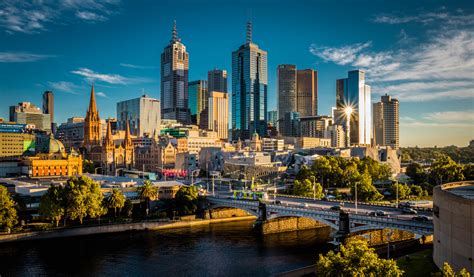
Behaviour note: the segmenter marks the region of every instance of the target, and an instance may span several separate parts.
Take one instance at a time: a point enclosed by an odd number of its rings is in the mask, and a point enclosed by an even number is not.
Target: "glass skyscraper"
[[[247,25],[247,42],[232,53],[232,140],[243,139],[249,139],[253,133],[257,133],[262,137],[266,136],[267,120],[267,86],[268,82],[267,73],[267,52],[260,49],[257,45],[252,42],[252,26],[250,22]]]
[[[348,78],[336,80],[336,105],[337,109],[335,115],[336,119],[336,123],[345,126],[346,118],[344,111],[345,107],[352,107],[353,111],[351,115],[350,124],[350,141],[352,145],[370,145],[372,133],[371,90],[370,86],[365,83],[365,72],[361,70],[354,70],[348,72]]]
[[[189,107],[191,115],[191,120],[193,124],[200,125],[200,120],[201,112],[207,107],[208,103],[209,94],[208,87],[208,82],[205,80],[198,80],[196,81],[189,82],[188,90],[189,98]]]

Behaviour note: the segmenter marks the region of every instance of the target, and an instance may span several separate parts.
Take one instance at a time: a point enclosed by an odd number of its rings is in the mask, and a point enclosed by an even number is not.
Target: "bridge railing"
[[[381,203],[363,202],[358,201],[358,204],[362,205],[373,206],[387,207],[396,208],[396,204],[392,203],[388,204]],[[313,197],[300,196],[285,194],[279,194],[269,193],[270,196],[285,197],[289,198],[313,200]],[[338,203],[342,203],[340,202],[346,203],[350,203],[354,204],[355,202],[356,201],[348,200],[328,199],[323,201]],[[419,211],[423,211],[432,212],[433,210],[432,208],[418,207],[411,207],[411,208]],[[322,199],[318,199],[316,200],[320,200]]]

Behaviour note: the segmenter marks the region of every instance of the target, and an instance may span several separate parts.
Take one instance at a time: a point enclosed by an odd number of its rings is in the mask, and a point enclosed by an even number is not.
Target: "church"
[[[102,174],[111,175],[117,175],[117,169],[132,169],[134,164],[134,147],[130,132],[129,122],[127,120],[125,135],[123,138],[113,136],[110,124],[110,121],[107,121],[107,132],[104,139],[101,139],[101,122],[97,108],[94,90],[94,85],[92,85],[89,106],[86,114],[84,126],[84,136],[83,151],[86,159],[93,161],[96,168],[99,168]]]

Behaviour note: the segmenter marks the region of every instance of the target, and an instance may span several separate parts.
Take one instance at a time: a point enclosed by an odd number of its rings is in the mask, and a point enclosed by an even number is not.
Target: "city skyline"
[[[55,117],[57,123],[65,122],[68,117],[85,116],[91,82],[95,80],[97,103],[101,118],[115,117],[116,102],[136,98],[143,94],[142,89],[153,98],[160,98],[160,53],[168,43],[173,20],[177,20],[178,30],[190,55],[189,80],[206,79],[208,71],[218,67],[231,73],[231,53],[245,40],[245,23],[249,18],[253,22],[254,41],[268,53],[268,111],[276,109],[276,72],[278,64],[297,64],[299,68],[310,68],[318,71],[319,102],[318,109],[320,115],[328,115],[335,104],[335,79],[345,78],[347,71],[358,68],[366,70],[367,81],[372,87],[372,104],[386,93],[400,101],[400,146],[467,145],[474,135],[474,109],[473,78],[468,69],[474,65],[473,49],[472,14],[467,2],[450,7],[449,3],[441,4],[413,5],[402,10],[394,5],[372,3],[366,12],[355,6],[355,12],[361,12],[359,19],[345,19],[338,23],[341,16],[330,18],[325,16],[315,19],[305,11],[301,15],[302,21],[310,26],[296,30],[299,24],[271,25],[274,11],[281,15],[283,10],[292,18],[296,18],[296,12],[303,12],[303,3],[294,3],[287,9],[288,3],[280,2],[276,12],[265,0],[253,5],[249,2],[224,4],[221,8],[224,12],[236,7],[238,15],[221,22],[226,31],[221,39],[212,34],[211,24],[221,17],[196,23],[186,10],[178,16],[167,15],[164,10],[177,8],[168,2],[150,3],[150,12],[131,4],[117,1],[111,4],[63,6],[54,15],[57,20],[29,19],[18,22],[10,21],[5,13],[0,13],[0,39],[6,43],[0,48],[0,90],[4,104],[0,109],[0,117],[8,119],[8,107],[27,100],[40,107],[43,92],[51,89],[55,94]],[[0,5],[0,11],[16,6],[16,14],[28,10],[36,10],[47,14],[50,10],[32,5],[17,7],[13,2],[7,1]],[[137,20],[136,25],[143,29],[137,34],[123,23],[131,17]],[[330,11],[334,6],[325,2],[307,4],[319,7],[318,14]],[[126,33],[133,42],[124,42],[123,49],[112,47]],[[201,5],[204,13],[213,12],[211,1]],[[344,24],[354,24],[354,36],[343,30]],[[61,40],[70,42],[67,47],[52,44]],[[326,32],[314,29],[315,26],[325,26]],[[215,39],[208,45],[203,45],[210,37]],[[137,14],[146,13],[150,15],[137,18]],[[364,26],[372,35],[363,34]],[[118,28],[125,28],[124,34],[119,34]],[[441,32],[433,33],[442,24]],[[292,30],[300,32],[297,37]],[[185,2],[191,7],[193,2]],[[108,34],[100,38],[100,33]]]

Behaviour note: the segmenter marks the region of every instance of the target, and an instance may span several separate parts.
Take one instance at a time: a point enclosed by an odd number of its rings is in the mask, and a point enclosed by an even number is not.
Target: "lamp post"
[[[353,109],[351,106],[347,106],[344,110],[346,117],[346,147],[350,147],[350,121],[351,115],[353,111]]]
[[[313,200],[316,200],[316,190],[315,181],[315,177],[314,175],[310,177],[313,179]]]
[[[193,186],[194,182],[193,178],[194,176],[194,172],[199,172],[199,169],[196,169],[192,171],[191,174],[191,186]]]
[[[359,182],[355,182],[355,211],[356,215],[358,213],[357,198],[357,183]]]

